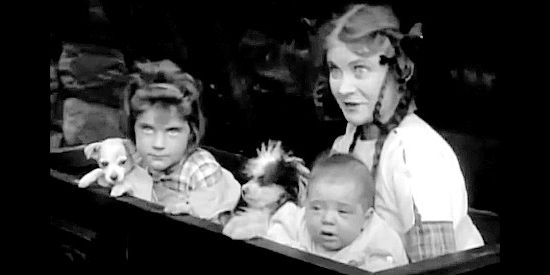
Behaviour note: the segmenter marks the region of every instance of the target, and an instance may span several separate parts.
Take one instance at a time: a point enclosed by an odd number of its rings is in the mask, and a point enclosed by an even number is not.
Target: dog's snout
[[[118,177],[117,174],[113,174],[110,176],[111,180],[116,181]]]

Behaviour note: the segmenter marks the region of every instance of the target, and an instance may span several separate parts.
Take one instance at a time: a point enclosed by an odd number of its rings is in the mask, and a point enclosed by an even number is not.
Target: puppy
[[[99,168],[95,169],[84,176],[78,182],[78,187],[84,188],[97,181],[100,186],[107,187],[112,187],[110,195],[114,197],[120,196],[126,193],[135,197],[152,202],[152,190],[153,182],[151,176],[142,168],[135,163],[132,156],[135,152],[135,148],[132,142],[128,139],[114,138],[109,138],[99,142],[94,143],[87,145],[84,149],[84,153],[88,159],[93,158],[98,162]]]
[[[292,156],[290,152],[285,152],[282,148],[280,141],[272,141],[270,140],[267,145],[263,144],[260,150],[257,150],[258,156],[248,161],[246,165],[245,172],[251,179],[242,186],[242,198],[246,205],[245,207],[236,211],[229,219],[223,230],[224,234],[234,239],[248,239],[264,235],[267,230],[270,217],[284,204],[289,202],[301,205],[305,194],[306,180],[309,170],[305,167],[302,159]]]

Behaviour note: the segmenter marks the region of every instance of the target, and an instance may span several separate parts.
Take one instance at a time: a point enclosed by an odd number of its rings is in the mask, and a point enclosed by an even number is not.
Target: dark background
[[[250,156],[260,142],[272,138],[282,139],[286,146],[309,163],[321,151],[330,147],[335,137],[343,133],[345,123],[341,118],[330,122],[319,121],[314,115],[315,111],[309,98],[266,96],[255,101],[248,111],[254,116],[262,117],[263,124],[251,128],[243,123],[246,116],[231,96],[228,64],[234,61],[239,41],[247,29],[255,29],[282,43],[293,40],[301,46],[307,47],[306,31],[300,21],[303,17],[323,19],[330,18],[333,11],[340,11],[349,1],[225,1],[218,3],[207,1],[144,1],[57,0],[51,3],[50,59],[56,61],[61,53],[61,43],[65,41],[93,43],[121,49],[129,66],[135,60],[146,59],[155,60],[169,58],[203,82],[205,86],[204,104],[208,122],[204,144]],[[427,3],[420,1],[395,1],[404,26],[410,26],[415,22],[423,22],[423,40],[417,65],[419,76],[419,89],[416,95],[419,115],[429,123],[449,141],[457,153],[467,179],[470,196],[474,206],[498,211],[496,200],[491,194],[497,192],[503,153],[502,148],[504,117],[513,116],[513,110],[504,107],[499,67],[502,22],[498,18],[500,6],[469,0],[465,1],[444,1]],[[90,15],[94,7],[102,7],[105,16]]]

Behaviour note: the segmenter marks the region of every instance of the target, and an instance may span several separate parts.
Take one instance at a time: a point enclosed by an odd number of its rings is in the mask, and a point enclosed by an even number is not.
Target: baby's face
[[[366,210],[362,206],[363,193],[360,177],[355,177],[341,173],[326,173],[325,175],[317,177],[310,182],[310,187],[306,204],[306,211],[305,216],[307,229],[315,244],[327,251],[336,251],[345,247],[354,241],[359,235],[366,220],[367,216]]]

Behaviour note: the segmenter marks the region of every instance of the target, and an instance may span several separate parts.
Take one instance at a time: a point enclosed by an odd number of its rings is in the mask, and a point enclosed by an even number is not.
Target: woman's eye
[[[366,66],[362,65],[357,65],[353,67],[354,73],[357,76],[355,77],[361,78],[366,76],[369,71],[369,70]]]
[[[342,72],[339,68],[335,67],[329,67],[329,73],[331,78],[336,79],[340,79],[342,76]]]

